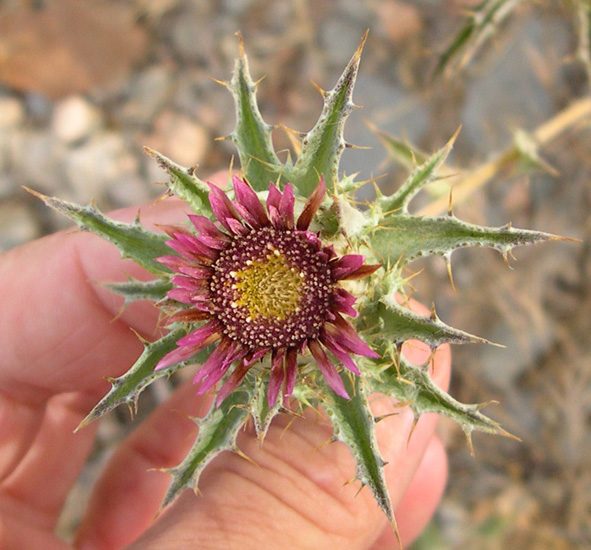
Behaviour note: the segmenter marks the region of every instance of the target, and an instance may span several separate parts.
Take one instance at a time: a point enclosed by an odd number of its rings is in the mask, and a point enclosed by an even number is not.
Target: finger
[[[90,398],[76,394],[63,394],[50,399],[48,404],[38,433],[17,468],[4,480],[0,489],[0,501],[3,514],[14,517],[26,528],[53,531],[62,508],[69,491],[92,448],[96,428],[92,428],[78,436],[72,432],[86,413]],[[22,508],[30,512],[26,522],[22,522]],[[46,451],[54,448],[61,449],[61,453]],[[18,529],[17,524],[12,529]]]
[[[448,467],[447,454],[441,440],[437,437],[432,438],[417,472],[397,509],[397,516],[401,526],[400,534],[404,545],[410,544],[424,529],[433,515],[443,495],[447,481]]]
[[[315,504],[317,492],[325,498],[329,488],[333,497],[328,499],[338,511],[342,511],[341,501],[356,503],[363,502],[362,509],[369,508],[379,529],[367,535],[370,539],[380,532],[385,522],[383,514],[378,511],[368,490],[363,490],[364,497],[353,497],[359,488],[354,484],[344,485],[355,473],[349,450],[340,445],[323,445],[330,439],[331,429],[309,410],[307,421],[297,420],[285,431],[289,418],[279,417],[272,426],[263,446],[262,455],[255,438],[245,436],[239,446],[259,464],[253,473],[249,468],[249,463],[238,457],[219,456],[209,468],[200,483],[203,495],[194,502],[195,510],[191,509],[191,522],[203,521],[200,528],[205,529],[208,520],[218,524],[228,514],[234,518],[234,500],[215,477],[228,478],[232,492],[245,493],[246,511],[253,505],[249,500],[264,499],[261,495],[247,496],[260,483],[269,500],[273,498],[276,488],[286,485],[301,488],[284,507],[283,512],[296,516],[303,509],[301,521],[313,521],[314,511],[310,512],[307,507]],[[182,460],[195,435],[193,423],[183,426],[177,413],[171,413],[170,409],[195,405],[194,389],[190,388],[182,396],[139,427],[132,440],[123,444],[113,458],[98,485],[78,538],[81,548],[117,548],[133,539],[151,523],[169,481],[168,476],[153,472],[146,474],[146,468],[175,465]],[[387,473],[394,499],[400,498],[420,461],[425,447],[433,431],[436,419],[428,414],[416,427],[409,445],[408,439],[413,419],[408,413],[398,415],[378,424],[378,436],[384,454],[393,455]],[[446,383],[449,372],[449,350],[443,349],[436,356],[437,373],[442,384]],[[167,529],[180,532],[188,526],[174,513],[178,523],[173,527],[166,519],[151,535],[166,537]],[[382,408],[379,412],[401,412],[388,401],[374,405]],[[421,362],[430,355],[428,350],[421,350],[423,357],[414,356]],[[220,512],[214,521],[211,517],[212,505]],[[318,526],[314,533],[321,533],[326,526]],[[174,425],[174,434],[171,439],[167,433]],[[327,459],[326,453],[336,454],[336,458]],[[351,518],[347,517],[343,524],[351,524]],[[250,521],[245,517],[243,528]],[[219,493],[218,482],[224,490]],[[229,498],[225,503],[221,494]],[[159,545],[165,541],[157,538]],[[268,511],[258,510],[265,515]]]
[[[144,305],[126,310],[117,318],[123,300],[96,285],[96,281],[125,280],[127,273],[145,278],[146,274],[132,262],[122,262],[116,249],[108,243],[88,233],[61,232],[5,253],[0,264],[0,286],[3,309],[12,313],[0,317],[0,389],[23,401],[40,403],[53,394],[74,389],[88,389],[100,384],[106,375],[116,374],[131,363],[142,347],[128,327],[153,335],[157,313]],[[182,209],[177,201],[165,201],[142,209],[144,218],[156,218],[166,223],[178,218]],[[134,219],[137,209],[125,209],[114,214],[120,219]]]
[[[43,456],[64,455],[64,449],[52,444],[57,439],[37,434],[42,425],[46,402],[52,395],[79,390],[89,398],[87,410],[108,390],[107,376],[117,376],[131,365],[142,349],[142,345],[131,331],[130,327],[147,338],[154,337],[158,313],[152,305],[145,303],[133,304],[121,312],[123,300],[99,285],[96,281],[123,281],[129,275],[145,280],[148,274],[132,262],[120,260],[118,251],[112,245],[90,234],[69,231],[56,234],[9,251],[0,258],[0,300],[7,315],[0,316],[0,426],[3,436],[0,440],[0,479],[4,479],[21,459],[35,438],[48,444],[43,450]],[[188,206],[175,198],[144,206],[142,210],[142,223],[153,229],[153,223],[173,223],[183,219]],[[138,214],[136,207],[113,212],[110,217],[127,222],[135,220]],[[221,173],[213,176],[213,180],[224,179]]]
[[[359,491],[358,484],[346,482],[354,477],[355,467],[349,450],[341,443],[326,445],[331,433],[330,428],[309,410],[305,419],[297,419],[287,428],[288,419],[282,418],[272,426],[261,450],[255,437],[244,437],[239,445],[254,462],[249,462],[234,454],[221,455],[204,474],[201,485],[202,496],[196,497],[187,491],[172,508],[129,548],[155,549],[214,548],[240,549],[251,547],[255,539],[260,550],[282,547],[296,550],[302,548],[338,548],[342,550],[368,548],[387,521],[368,490]],[[386,459],[397,464],[397,476],[389,476],[389,488],[395,503],[401,497],[408,479],[416,468],[415,464],[430,430],[426,423],[419,427],[411,445],[406,445],[412,422],[406,415],[400,415],[391,420],[391,428],[400,445],[388,447],[395,456],[384,453]]]
[[[114,247],[87,233],[60,233],[8,252],[0,261],[0,301],[9,315],[0,316],[0,425],[3,435],[0,441],[0,479],[4,478],[21,459],[35,437],[42,424],[46,401],[53,395],[78,389],[87,394],[95,394],[88,402],[88,409],[108,390],[107,376],[117,376],[130,366],[141,352],[142,345],[129,327],[153,338],[157,315],[155,308],[147,303],[134,305],[116,318],[123,302],[95,284],[95,280],[124,280],[126,271],[138,276],[145,276],[137,266],[121,261]],[[147,208],[146,217],[172,221],[181,211],[178,201]],[[40,437],[49,445],[43,453],[47,458],[54,453],[63,456],[64,448],[53,444],[54,438]],[[134,218],[136,211],[128,209],[115,214],[120,218]]]
[[[153,521],[160,507],[164,493],[170,482],[170,475],[160,470],[178,465],[188,452],[197,435],[197,427],[191,417],[202,417],[210,406],[211,398],[196,395],[197,388],[190,381],[177,389],[170,400],[153,412],[150,416],[116,451],[96,484],[84,518],[77,534],[77,546],[103,549],[119,548],[138,537]]]
[[[448,468],[447,457],[444,447],[438,437],[432,437],[419,467],[396,510],[396,515],[400,537],[405,548],[412,543],[430,521],[442,497],[447,479]],[[392,529],[386,528],[372,546],[370,550],[390,550],[396,547],[397,541]]]
[[[8,517],[5,513],[0,519],[0,548],[14,550],[30,550],[34,549],[51,550],[72,550],[71,546],[46,529],[39,529],[29,523],[26,514],[20,513],[13,517]]]

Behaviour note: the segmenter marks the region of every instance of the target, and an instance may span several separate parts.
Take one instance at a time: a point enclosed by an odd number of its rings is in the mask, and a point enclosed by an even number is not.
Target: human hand
[[[368,489],[359,490],[359,483],[346,483],[354,477],[354,461],[343,443],[327,444],[332,430],[322,417],[309,409],[300,419],[280,415],[272,425],[261,450],[253,433],[240,434],[239,446],[252,462],[235,454],[223,453],[206,469],[200,481],[201,496],[187,491],[154,521],[170,476],[153,469],[174,466],[181,461],[195,439],[195,424],[186,417],[203,415],[211,403],[207,397],[198,397],[192,384],[182,386],[120,445],[94,489],[89,507],[72,546],[53,535],[60,511],[92,447],[97,427],[95,423],[74,434],[73,430],[109,388],[105,378],[121,375],[141,352],[142,345],[130,329],[151,340],[158,332],[158,311],[148,303],[134,303],[120,315],[121,300],[93,281],[124,280],[126,273],[138,278],[147,277],[135,264],[119,260],[117,249],[87,233],[61,232],[13,250],[0,257],[0,525],[0,548],[10,550],[116,549],[126,545],[130,549],[264,549],[268,548],[379,549],[396,548],[395,536]],[[402,540],[407,545],[426,525],[442,495],[447,469],[445,451],[434,433],[437,417],[428,414],[421,418],[409,439],[413,421],[412,414],[376,397],[375,414],[399,413],[382,420],[377,427],[379,445],[387,464],[386,474]],[[180,221],[185,205],[172,199],[142,209],[142,222],[174,223]],[[433,379],[444,389],[449,382],[450,350],[444,345],[434,354]],[[405,348],[407,359],[423,363],[429,352],[418,345]],[[129,222],[136,216],[135,208],[117,212],[116,217]],[[413,304],[417,311],[427,313],[421,305]]]

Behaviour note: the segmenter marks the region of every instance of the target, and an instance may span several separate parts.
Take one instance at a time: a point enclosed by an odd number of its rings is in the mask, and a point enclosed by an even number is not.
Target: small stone
[[[34,215],[26,205],[16,202],[7,202],[0,204],[0,251],[4,251],[32,240],[40,235],[40,228]]]
[[[171,21],[171,31],[170,38],[176,53],[184,60],[193,63],[204,63],[209,59],[214,58],[214,47],[215,43],[214,34],[214,27],[208,23],[211,19],[211,7],[204,3],[199,3],[195,2],[190,4],[190,8],[179,12],[175,18]]]
[[[148,35],[138,22],[133,3],[107,1],[91,3],[74,0],[53,0],[49,2],[0,2],[0,81],[6,86],[20,91],[35,92],[49,98],[57,98],[86,91],[125,75],[147,52]]]
[[[107,193],[108,197],[112,203],[116,208],[143,204],[157,197],[159,193],[163,195],[164,189],[159,189],[155,186],[147,184],[144,179],[138,176],[130,175],[127,177],[118,179],[110,182],[107,186]]]
[[[14,180],[9,174],[0,173],[0,199],[8,197],[12,194],[15,189],[15,185]]]
[[[74,191],[73,199],[79,202],[86,202],[93,198],[99,199],[106,186],[113,182],[137,173],[139,168],[139,161],[128,149],[122,136],[113,132],[101,132],[81,146],[74,149],[66,156],[64,169],[69,183]]]
[[[70,144],[84,140],[95,130],[100,126],[100,118],[99,111],[91,104],[87,100],[80,96],[72,96],[59,102],[55,107],[52,122],[52,128],[56,136],[65,143]]]
[[[121,115],[126,124],[150,124],[163,105],[167,104],[174,82],[174,75],[170,68],[164,65],[157,65],[146,69],[139,73],[129,82],[129,90],[130,98],[128,102],[124,104],[121,110]]]
[[[204,127],[190,120],[181,114],[170,111],[165,111],[156,120],[153,134],[147,138],[146,145],[170,158],[176,163],[186,166],[193,166],[202,162],[207,153],[210,141],[209,133]]]
[[[0,129],[9,129],[17,127],[22,123],[25,113],[21,102],[17,98],[11,97],[0,97]]]
[[[63,176],[60,169],[60,161],[65,155],[64,146],[53,137],[50,133],[25,129],[12,130],[8,135],[8,145],[7,149],[8,165],[16,181],[23,185],[29,186],[41,192],[56,195],[60,193],[63,183]]]
[[[375,7],[379,20],[379,29],[392,43],[397,44],[404,42],[414,35],[418,35],[422,29],[422,23],[418,7],[408,3],[397,1],[389,2],[377,3]]]
[[[53,112],[53,101],[41,94],[34,92],[27,92],[24,96],[24,103],[28,118],[37,125],[42,126],[48,125]]]
[[[9,168],[9,154],[10,150],[9,147],[10,141],[9,132],[0,130],[0,175],[4,172],[8,172]]]

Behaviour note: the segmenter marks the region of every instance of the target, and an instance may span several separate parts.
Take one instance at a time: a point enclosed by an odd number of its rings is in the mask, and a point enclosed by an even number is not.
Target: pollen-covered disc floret
[[[365,277],[380,267],[364,265],[364,256],[352,255],[337,257],[332,247],[324,245],[316,234],[307,229],[325,195],[325,183],[321,179],[296,222],[294,218],[294,193],[289,183],[282,193],[271,184],[265,208],[245,181],[233,177],[235,200],[231,201],[221,189],[211,184],[210,202],[219,225],[202,216],[189,216],[199,235],[180,227],[164,228],[172,238],[167,244],[179,254],[162,257],[158,260],[178,273],[172,279],[175,286],[168,294],[169,298],[190,306],[173,315],[170,321],[205,322],[177,342],[178,347],[163,358],[155,368],[160,369],[189,359],[201,349],[215,342],[217,346],[196,374],[195,381],[201,381],[200,392],[205,392],[223,378],[235,364],[218,393],[218,403],[237,387],[253,364],[267,354],[271,355],[271,370],[267,396],[270,407],[274,404],[282,387],[284,400],[292,393],[297,375],[298,354],[310,351],[327,382],[338,395],[348,396],[335,366],[325,350],[329,351],[337,362],[358,375],[359,370],[351,358],[352,353],[372,357],[378,357],[359,337],[343,315],[357,316],[353,306],[355,298],[337,283],[342,280]]]

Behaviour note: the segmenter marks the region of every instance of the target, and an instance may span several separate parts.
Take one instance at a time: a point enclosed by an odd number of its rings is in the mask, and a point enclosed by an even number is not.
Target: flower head
[[[204,393],[220,381],[235,365],[218,393],[218,403],[237,387],[254,363],[268,354],[272,357],[267,397],[270,406],[274,405],[283,387],[283,399],[291,396],[297,377],[298,355],[310,351],[328,384],[338,395],[349,397],[335,365],[326,352],[330,352],[337,362],[357,375],[359,371],[350,354],[377,357],[342,315],[356,316],[354,297],[337,283],[342,280],[360,278],[370,274],[380,266],[364,265],[364,257],[359,255],[337,256],[332,246],[323,245],[317,234],[309,231],[309,226],[325,195],[325,184],[322,178],[296,221],[294,217],[295,198],[291,185],[287,184],[282,193],[271,183],[265,208],[247,182],[235,176],[233,180],[235,200],[231,201],[219,187],[210,184],[209,201],[219,224],[197,214],[189,217],[198,234],[177,226],[164,228],[172,239],[167,244],[179,254],[161,257],[159,261],[177,272],[172,278],[174,285],[167,297],[190,306],[172,315],[171,321],[206,322],[177,342],[177,348],[164,356],[155,368],[160,369],[189,359],[203,348],[217,341],[217,347],[197,372],[194,382],[201,382],[199,392]]]

